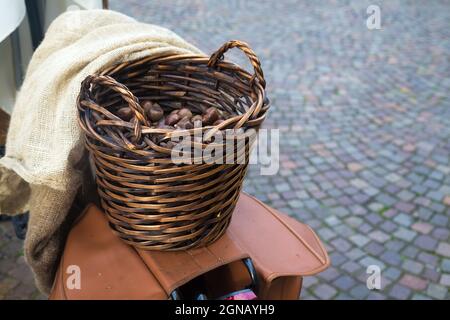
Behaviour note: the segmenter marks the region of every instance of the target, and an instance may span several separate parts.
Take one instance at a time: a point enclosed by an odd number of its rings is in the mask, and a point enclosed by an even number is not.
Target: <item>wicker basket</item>
[[[186,130],[190,135],[197,131],[222,132],[227,129],[259,129],[269,107],[269,101],[265,96],[265,82],[259,60],[247,44],[239,41],[229,41],[209,58],[201,55],[174,55],[144,58],[136,61],[122,63],[104,70],[100,74],[87,77],[82,84],[78,100],[79,122],[86,138],[86,146],[90,153],[95,168],[97,185],[102,205],[112,228],[125,242],[138,248],[152,250],[180,250],[207,245],[220,237],[228,226],[242,186],[242,181],[246,173],[248,161],[242,164],[220,164],[212,163],[174,164],[171,160],[171,149],[154,142],[151,137],[157,135],[163,139],[169,139],[175,130],[151,128],[139,101],[148,100],[156,102],[167,112],[177,108],[186,107],[194,111],[211,106],[230,112],[234,115],[219,125]],[[249,59],[254,69],[253,75],[230,62],[223,60],[223,54],[232,47],[240,48]],[[110,111],[123,106],[129,106],[134,112],[134,118],[128,122],[123,120]],[[234,150],[245,154],[248,160],[249,146],[241,150]]]

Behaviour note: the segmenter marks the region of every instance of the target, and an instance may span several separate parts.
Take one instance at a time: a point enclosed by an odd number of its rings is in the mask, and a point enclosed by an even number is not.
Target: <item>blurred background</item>
[[[305,277],[302,295],[303,299],[450,299],[450,97],[450,1],[371,1],[359,0],[311,1],[289,0],[276,1],[212,0],[154,0],[66,1],[34,1],[39,18],[24,14],[31,4],[27,0],[17,14],[19,22],[8,35],[0,39],[0,107],[0,124],[3,140],[8,118],[29,57],[49,23],[56,15],[68,8],[100,8],[104,5],[142,21],[168,27],[209,55],[230,38],[248,42],[261,59],[272,106],[264,127],[280,129],[280,171],[274,176],[261,176],[258,166],[251,166],[245,184],[245,191],[274,207],[313,227],[326,245],[332,261],[331,267],[316,277]],[[36,290],[22,255],[22,241],[17,238],[11,220],[0,221],[0,299],[44,298]],[[370,291],[366,285],[368,265],[378,265],[381,269],[381,289]],[[379,7],[380,28],[370,29],[371,13],[366,10],[372,5]],[[249,66],[244,56],[236,51],[226,57],[244,66]]]

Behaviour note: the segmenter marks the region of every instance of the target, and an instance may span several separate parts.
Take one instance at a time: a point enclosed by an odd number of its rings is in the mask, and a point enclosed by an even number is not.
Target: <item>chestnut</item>
[[[187,108],[183,108],[178,111],[178,115],[182,118],[187,117],[190,119],[192,118],[192,112]]]
[[[119,109],[118,109],[116,113],[116,115],[120,118],[125,121],[129,121],[133,118],[134,114],[130,107],[123,107]]]
[[[165,124],[168,125],[172,126],[179,122],[180,120],[180,116],[176,113],[170,113],[165,119]]]

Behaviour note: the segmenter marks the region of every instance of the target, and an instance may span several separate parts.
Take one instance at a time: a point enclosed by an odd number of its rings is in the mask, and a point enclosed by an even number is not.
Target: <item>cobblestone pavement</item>
[[[26,264],[23,255],[22,242],[15,235],[11,221],[0,221],[0,299],[44,299],[45,297],[35,288],[32,274],[29,268]]]
[[[333,266],[316,277],[305,277],[303,299],[450,299],[450,245],[449,241],[450,191],[450,62],[450,3],[446,1],[268,1],[223,1],[171,1],[111,0],[111,8],[128,14],[142,21],[168,27],[209,54],[227,40],[238,39],[248,41],[261,59],[273,105],[264,127],[280,129],[280,170],[275,176],[260,176],[258,166],[251,167],[244,187],[248,193],[312,226],[327,245]],[[12,252],[0,265],[0,296],[11,287],[19,288],[28,281],[13,274],[23,260],[16,255],[19,245],[1,236],[0,243]],[[373,264],[381,266],[381,290],[369,291],[366,286],[366,267]],[[381,30],[368,30],[366,26],[366,10],[369,4],[378,4],[381,9]],[[248,66],[244,57],[234,51],[226,57]],[[27,288],[29,297],[35,292]]]

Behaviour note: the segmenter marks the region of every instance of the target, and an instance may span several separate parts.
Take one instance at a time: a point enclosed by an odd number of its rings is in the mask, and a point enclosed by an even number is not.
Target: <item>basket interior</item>
[[[249,83],[251,75],[234,64],[227,62],[225,66],[213,69],[207,67],[208,58],[187,59],[179,59],[166,61],[162,58],[155,61],[147,62],[133,63],[118,71],[113,71],[107,74],[126,86],[140,101],[148,100],[156,102],[168,113],[175,109],[186,107],[192,111],[199,113],[206,108],[213,106],[221,110],[226,111],[232,115],[240,115],[245,113],[255,101]],[[117,93],[110,90],[104,90],[96,93],[97,102],[104,107],[110,109],[126,106],[127,104]]]

